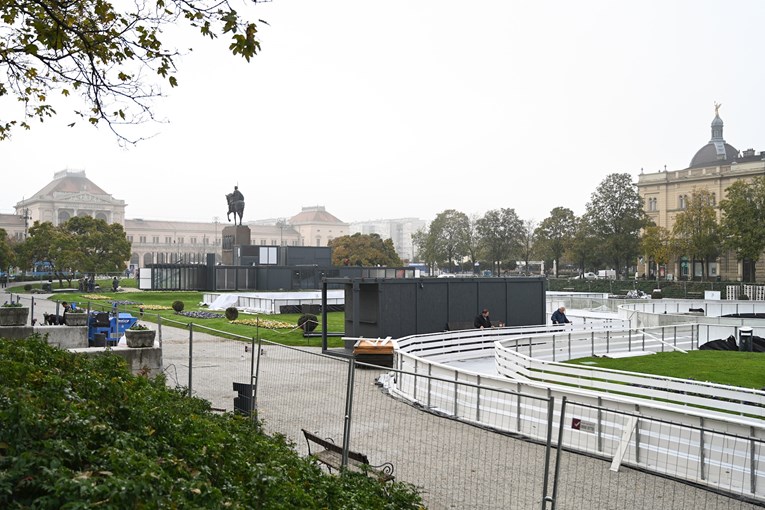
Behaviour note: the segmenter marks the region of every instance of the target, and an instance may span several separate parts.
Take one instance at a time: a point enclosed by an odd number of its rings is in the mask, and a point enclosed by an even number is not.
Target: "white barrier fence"
[[[611,371],[562,365],[553,360],[608,351],[693,349],[709,340],[710,328],[693,325],[681,325],[647,330],[581,330],[523,333],[517,338],[501,331],[434,334],[404,338],[396,342],[395,367],[399,370],[390,389],[398,395],[428,408],[468,422],[544,441],[548,432],[546,398],[553,397],[558,404],[555,409],[556,423],[564,412],[564,426],[559,431],[562,445],[576,450],[613,459],[615,470],[621,464],[630,465],[765,502],[765,472],[761,468],[765,430],[765,392],[635,374],[626,375]],[[445,365],[443,361],[485,356],[492,351],[486,343],[497,339],[497,369],[516,378],[480,374]]]

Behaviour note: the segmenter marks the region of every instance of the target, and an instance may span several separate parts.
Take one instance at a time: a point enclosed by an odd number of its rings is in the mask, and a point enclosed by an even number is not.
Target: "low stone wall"
[[[118,346],[109,348],[103,347],[88,347],[87,326],[38,326],[0,326],[0,338],[15,340],[27,338],[34,334],[38,334],[45,338],[48,344],[63,349],[67,349],[73,352],[89,355],[98,355],[108,352],[121,356],[126,360],[131,371],[134,375],[143,374],[153,377],[163,372],[162,349],[158,347],[140,348],[133,348]]]
[[[99,347],[71,349],[72,352],[88,355],[101,355],[107,352],[117,355],[125,359],[131,371],[134,375],[146,375],[153,378],[163,372],[162,349],[158,347],[136,348],[117,346],[112,348]]]
[[[34,334],[38,334],[46,338],[48,344],[59,348],[66,349],[88,347],[87,331],[87,327],[54,326],[42,325],[35,326],[0,326],[0,337],[13,340],[26,338]]]

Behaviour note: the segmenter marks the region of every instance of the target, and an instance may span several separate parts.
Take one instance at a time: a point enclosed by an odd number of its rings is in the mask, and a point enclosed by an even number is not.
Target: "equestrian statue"
[[[242,218],[245,204],[243,194],[238,190],[238,186],[235,186],[233,193],[226,194],[226,198],[228,203],[228,207],[227,220],[230,221],[230,215],[234,213],[234,223],[236,226],[236,217],[239,216],[239,225],[242,225]]]

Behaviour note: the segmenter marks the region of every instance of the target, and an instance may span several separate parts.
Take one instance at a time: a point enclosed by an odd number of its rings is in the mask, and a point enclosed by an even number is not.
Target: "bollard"
[[[753,349],[753,329],[750,327],[744,326],[739,328],[739,351],[744,351],[751,352]]]

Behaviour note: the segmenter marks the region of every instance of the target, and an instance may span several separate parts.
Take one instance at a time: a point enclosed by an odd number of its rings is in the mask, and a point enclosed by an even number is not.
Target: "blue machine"
[[[130,313],[121,312],[116,315],[106,312],[91,312],[88,321],[88,337],[89,345],[93,346],[104,345],[115,345],[123,335],[125,331],[136,323],[139,320]],[[105,344],[100,343],[105,341]]]

